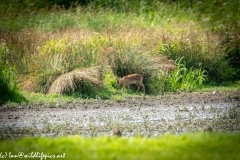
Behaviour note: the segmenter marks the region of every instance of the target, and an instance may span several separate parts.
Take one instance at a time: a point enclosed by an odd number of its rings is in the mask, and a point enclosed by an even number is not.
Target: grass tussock
[[[95,66],[97,67],[87,68],[88,69],[75,70],[71,72],[64,74],[60,76],[54,81],[49,89],[48,94],[55,94],[53,93],[62,94],[70,94],[75,92],[73,91],[78,91],[86,94],[90,94],[90,93],[98,88],[102,85],[101,82],[100,68],[99,66]],[[92,88],[89,87],[92,86]]]

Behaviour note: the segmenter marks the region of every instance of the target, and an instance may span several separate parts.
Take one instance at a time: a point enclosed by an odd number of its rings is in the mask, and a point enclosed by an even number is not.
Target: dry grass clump
[[[52,93],[63,94],[61,93],[69,94],[74,92],[75,91],[80,91],[80,92],[84,90],[86,85],[91,85],[96,88],[100,87],[101,85],[100,66],[94,66],[96,67],[87,68],[79,70],[79,69],[73,71],[68,73],[66,73],[58,77],[52,84],[48,92],[48,94],[54,94]]]

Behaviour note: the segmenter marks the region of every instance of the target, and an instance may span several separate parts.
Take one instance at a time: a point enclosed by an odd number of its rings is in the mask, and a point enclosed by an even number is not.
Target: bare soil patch
[[[129,137],[138,135],[145,136],[156,136],[169,133],[176,134],[198,131],[205,128],[209,128],[214,131],[240,132],[240,91],[224,91],[226,92],[180,93],[170,93],[156,97],[152,96],[132,98],[122,102],[116,102],[109,100],[97,100],[78,102],[71,102],[55,104],[52,107],[45,104],[23,105],[11,106],[11,104],[0,106],[0,139],[13,138],[27,136],[48,136],[71,135],[79,134],[85,136],[109,135],[112,128],[118,128],[122,131],[122,135]]]

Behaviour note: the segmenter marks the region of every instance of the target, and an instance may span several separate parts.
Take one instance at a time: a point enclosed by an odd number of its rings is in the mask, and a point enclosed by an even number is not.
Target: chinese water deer
[[[116,128],[112,130],[110,136],[114,136],[121,137],[122,136],[122,132],[117,128]]]
[[[143,81],[143,76],[140,74],[130,74],[132,75],[128,75],[121,78],[119,78],[115,81],[117,81],[117,84],[121,84],[123,85],[122,90],[123,92],[123,89],[127,86],[130,91],[130,86],[128,85],[132,84],[136,84],[138,87],[138,88],[136,92],[138,92],[141,86],[142,88],[143,86],[143,91],[145,95],[145,86],[142,81]]]

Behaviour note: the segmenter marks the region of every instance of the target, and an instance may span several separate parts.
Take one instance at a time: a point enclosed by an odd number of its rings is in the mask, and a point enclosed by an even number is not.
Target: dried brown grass
[[[82,69],[78,69],[68,73],[62,75],[57,78],[52,84],[48,92],[48,94],[52,94],[55,93],[59,94],[66,93],[72,93],[76,90],[80,90],[81,92],[80,84],[83,83],[89,83],[93,85],[97,88],[97,87],[101,87],[102,83],[101,80],[101,76],[100,71],[101,73],[101,67],[99,66],[94,66],[96,67]]]

